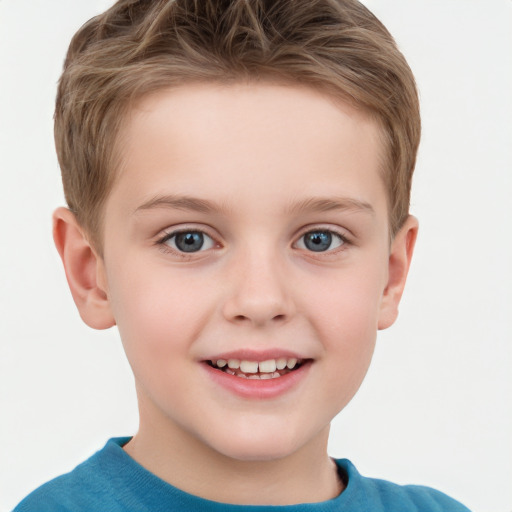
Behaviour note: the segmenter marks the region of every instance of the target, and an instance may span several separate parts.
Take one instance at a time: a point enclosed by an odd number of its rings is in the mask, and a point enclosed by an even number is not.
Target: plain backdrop
[[[420,235],[399,320],[390,330],[380,333],[372,366],[359,394],[333,422],[330,454],[352,459],[363,474],[403,483],[417,483],[436,487],[466,503],[474,512],[512,512],[512,128],[512,0],[369,0],[365,2],[392,32],[415,73],[421,96],[424,132],[415,178],[411,210],[420,219]],[[133,381],[115,329],[98,333],[83,325],[74,307],[51,237],[51,211],[63,202],[59,171],[53,146],[52,117],[56,85],[69,39],[82,23],[111,4],[106,0],[0,0],[0,511],[10,510],[24,495],[43,482],[74,467],[113,436],[134,434],[138,425]]]

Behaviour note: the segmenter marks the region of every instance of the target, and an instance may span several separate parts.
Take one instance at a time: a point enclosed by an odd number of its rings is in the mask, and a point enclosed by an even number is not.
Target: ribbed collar
[[[125,495],[129,493],[139,497],[144,494],[144,490],[151,489],[151,494],[146,497],[157,507],[164,503],[171,503],[181,511],[186,512],[219,512],[223,511],[238,512],[250,511],[255,512],[276,512],[279,508],[285,512],[333,512],[343,510],[349,510],[353,512],[367,512],[367,502],[362,489],[364,480],[349,460],[345,459],[334,459],[346,484],[346,488],[340,495],[333,499],[324,502],[281,506],[241,505],[226,504],[204,499],[185,492],[167,483],[144,468],[126,453],[122,447],[132,438],[126,437],[110,439],[103,449],[98,452],[92,457],[91,462],[98,465],[100,469],[110,481],[114,495]]]

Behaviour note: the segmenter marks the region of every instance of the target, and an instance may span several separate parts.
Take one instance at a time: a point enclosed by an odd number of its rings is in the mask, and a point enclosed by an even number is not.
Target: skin
[[[228,86],[205,84],[160,91],[143,99],[129,115],[119,137],[123,163],[104,210],[103,257],[97,253],[68,209],[60,208],[54,214],[54,239],[62,257],[73,296],[84,321],[95,329],[117,325],[135,377],[140,413],[140,429],[125,449],[133,458],[161,478],[186,491],[212,500],[243,504],[286,504],[321,501],[335,497],[343,488],[326,450],[330,421],[353,398],[369,367],[378,329],[388,328],[396,318],[417,232],[417,221],[411,216],[393,240],[389,241],[388,204],[380,172],[382,150],[378,127],[366,114],[311,89],[267,84],[240,84]],[[212,381],[203,361],[233,350],[248,350],[258,354],[265,350],[288,351],[312,361],[304,375],[286,392],[267,399],[240,396]],[[172,236],[176,229],[206,232],[204,251],[180,253]],[[333,244],[323,252],[310,251],[304,242],[305,232],[333,232]]]

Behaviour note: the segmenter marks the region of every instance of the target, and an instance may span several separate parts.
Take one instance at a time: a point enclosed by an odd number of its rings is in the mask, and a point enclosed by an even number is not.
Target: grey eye
[[[341,246],[344,242],[343,238],[339,235],[331,231],[325,230],[317,230],[308,232],[301,237],[297,244],[297,247],[315,252],[324,252]]]
[[[180,252],[191,253],[209,249],[213,247],[214,243],[211,237],[200,231],[185,231],[171,234],[164,243]]]

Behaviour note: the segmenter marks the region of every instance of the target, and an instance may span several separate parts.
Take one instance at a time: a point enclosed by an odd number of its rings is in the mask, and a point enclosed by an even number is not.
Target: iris
[[[332,243],[332,234],[327,231],[315,231],[304,234],[304,243],[307,249],[312,251],[319,252],[325,251],[329,249]]]
[[[177,248],[181,251],[186,252],[194,252],[199,251],[202,247],[204,243],[204,237],[203,233],[199,232],[184,232],[175,235],[175,244]]]

